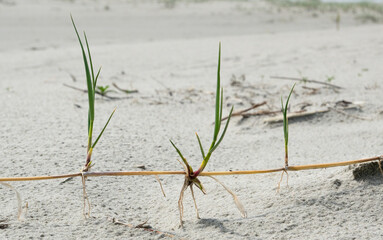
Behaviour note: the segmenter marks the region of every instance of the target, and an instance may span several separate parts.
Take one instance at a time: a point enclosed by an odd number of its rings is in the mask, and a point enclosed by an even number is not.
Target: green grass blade
[[[94,148],[102,135],[110,121],[112,117],[116,110],[116,107],[111,114],[108,120],[100,133],[97,138],[95,142],[93,143],[92,148]]]
[[[211,151],[212,152],[216,149],[223,139],[227,130],[232,114],[234,107],[234,106],[232,107],[227,120],[225,127],[220,138]]]
[[[89,117],[90,121],[88,121],[88,124],[91,124],[93,122],[94,118],[94,92],[93,83],[91,77],[88,63],[83,45],[80,37],[76,27],[72,15],[71,17],[72,23],[73,25],[81,47],[83,58],[86,75],[87,83],[88,96],[89,104]],[[88,129],[92,127],[88,125]]]
[[[287,118],[287,109],[286,111],[283,103],[283,99],[281,95],[281,104],[282,108],[283,120],[283,128],[284,134],[285,148],[287,144],[286,138],[287,140],[288,138],[288,131],[286,122]]]
[[[90,123],[90,113],[88,109],[88,133],[89,135]]]
[[[199,144],[200,149],[203,159],[205,159],[205,155],[201,142],[199,137],[197,133],[196,132],[196,136]]]
[[[221,92],[220,95],[221,93],[220,100],[220,107],[219,122],[219,127],[218,132],[220,131],[221,123],[222,116],[223,102],[223,88],[221,88]]]
[[[293,86],[291,89],[286,102],[285,106],[283,106],[283,101],[281,97],[281,99],[283,115],[283,124],[284,132],[285,144],[285,148],[287,148],[288,142],[288,122],[287,113],[289,101],[296,84],[295,82]]]
[[[219,43],[219,54],[218,59],[217,78],[217,84],[215,110],[215,125],[213,138],[213,142],[212,146],[216,142],[220,127],[220,117],[219,119],[220,113],[220,74],[221,56],[221,43]]]
[[[93,85],[93,93],[94,93],[96,85],[95,82],[95,80],[93,66],[90,50],[86,34],[84,31],[84,35],[87,48],[89,60],[89,64],[90,66],[92,79]]]
[[[96,75],[94,82],[94,87],[96,87],[98,78],[101,70],[101,67],[100,67]]]
[[[294,83],[293,87],[291,89],[288,97],[286,102],[285,109],[287,109],[290,98],[295,87],[296,83]],[[287,113],[287,110],[286,111]]]
[[[175,149],[181,158],[184,163],[187,167],[188,169],[189,167],[189,165],[187,161],[184,157],[180,151],[176,146],[171,140],[168,141],[170,141],[172,145]]]
[[[90,118],[90,114],[88,109],[88,133],[87,131],[88,137],[88,143],[87,150],[88,152],[91,147],[92,143],[92,137],[93,127],[93,123],[91,119]]]

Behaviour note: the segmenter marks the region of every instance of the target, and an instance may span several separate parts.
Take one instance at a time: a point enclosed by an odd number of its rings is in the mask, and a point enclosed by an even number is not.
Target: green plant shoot
[[[116,109],[114,109],[102,130],[94,142],[93,142],[92,138],[93,134],[93,127],[95,115],[95,109],[94,111],[95,103],[95,97],[97,82],[101,69],[100,67],[95,77],[94,70],[90,50],[87,38],[84,31],[84,36],[88,54],[89,62],[88,61],[86,53],[82,42],[79,34],[76,27],[72,15],[71,20],[74,28],[81,47],[84,64],[86,76],[87,88],[89,105],[88,114],[88,139],[87,154],[86,163],[84,167],[83,171],[88,171],[92,164],[91,158],[93,150],[100,138],[104,132],[112,117]]]
[[[192,168],[179,150],[172,141],[170,141],[173,146],[176,150],[185,165],[185,168],[189,177],[189,180],[197,186],[201,191],[205,193],[203,186],[197,178],[200,173],[204,170],[212,154],[217,148],[222,141],[224,137],[228,127],[231,117],[233,111],[233,107],[231,108],[226,124],[222,133],[220,137],[218,138],[221,127],[222,114],[223,98],[223,90],[220,86],[220,76],[221,54],[221,42],[219,45],[218,63],[217,76],[217,83],[215,105],[215,124],[212,142],[208,151],[206,155],[204,150],[200,139],[197,133],[196,134],[197,139],[203,160],[198,170],[193,172]]]
[[[288,166],[288,133],[288,120],[287,113],[289,101],[292,93],[296,84],[295,83],[291,89],[286,102],[284,106],[283,99],[281,96],[281,101],[283,117],[283,126],[284,136],[285,154],[285,168],[289,167]]]
[[[97,86],[98,93],[102,96],[105,96],[107,93],[112,91],[113,90],[109,90],[109,85],[104,85],[106,86]]]

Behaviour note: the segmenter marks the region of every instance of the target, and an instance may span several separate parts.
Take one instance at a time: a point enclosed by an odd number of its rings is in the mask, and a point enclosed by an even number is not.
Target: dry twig
[[[232,116],[243,116],[244,113],[256,108],[257,108],[266,104],[266,101],[264,101],[264,102],[256,104],[254,104],[250,107],[246,109],[236,112],[232,113],[231,117]],[[228,119],[228,116],[227,116],[221,119],[223,120],[220,121],[224,121]]]
[[[118,86],[117,85],[116,83],[112,83],[113,86],[118,90],[127,94],[136,93],[138,93],[138,90],[131,90],[123,89]]]
[[[143,229],[143,230],[157,234],[166,236],[170,238],[175,238],[176,236],[172,234],[164,232],[158,231],[160,230],[153,229],[150,225],[146,225],[146,224],[148,221],[148,220],[142,223],[135,226],[131,224],[122,222],[115,218],[111,218],[112,222],[113,223],[117,225],[121,225],[126,226],[133,229],[140,228],[138,229]]]
[[[329,107],[324,109],[312,111],[299,111],[290,113],[287,115],[289,119],[293,119],[305,117],[313,116],[313,115],[325,113],[330,111]],[[283,115],[281,115],[279,116],[273,117],[265,119],[264,122],[269,124],[283,122]]]
[[[82,92],[85,93],[89,92],[87,90],[75,87],[64,83],[63,85],[66,87]],[[104,95],[97,91],[95,91],[95,93],[103,97],[113,100],[121,99],[123,98],[117,97],[112,97],[104,94]]]
[[[333,84],[316,80],[311,80],[303,78],[286,77],[278,76],[271,76],[270,78],[274,79],[289,80],[294,81],[307,82],[319,84],[328,86],[332,88],[338,89],[342,89],[344,88]]]

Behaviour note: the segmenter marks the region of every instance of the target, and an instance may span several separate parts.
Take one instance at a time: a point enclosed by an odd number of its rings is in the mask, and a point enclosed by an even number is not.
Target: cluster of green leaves
[[[109,92],[112,90],[109,90],[109,85],[104,85],[106,86],[97,86],[97,89],[100,94],[100,95],[104,96]]]
[[[196,171],[194,173],[192,167],[188,163],[186,159],[181,152],[171,140],[170,141],[173,146],[176,150],[185,165],[186,170],[189,177],[192,182],[200,189],[205,192],[203,187],[197,178],[199,174],[203,171],[207,164],[212,154],[217,148],[222,141],[224,137],[228,127],[233,110],[233,106],[231,109],[226,124],[222,133],[220,137],[218,138],[221,127],[222,114],[223,100],[223,90],[220,86],[220,77],[221,55],[221,44],[219,44],[218,64],[217,77],[216,99],[215,104],[215,124],[213,138],[212,142],[208,151],[206,155],[204,150],[200,139],[197,133],[196,134],[202,157],[202,162],[200,168]]]
[[[86,76],[87,88],[89,105],[88,112],[88,141],[87,154],[87,158],[84,170],[88,170],[92,163],[91,158],[93,149],[95,147],[110,121],[116,109],[114,109],[102,130],[94,142],[92,138],[93,134],[93,128],[95,116],[95,97],[97,82],[101,70],[101,66],[95,76],[89,45],[86,35],[84,31],[84,35],[87,51],[87,55],[82,42],[80,36],[78,32],[72,16],[71,17],[72,23],[79,41],[81,47],[84,64]]]

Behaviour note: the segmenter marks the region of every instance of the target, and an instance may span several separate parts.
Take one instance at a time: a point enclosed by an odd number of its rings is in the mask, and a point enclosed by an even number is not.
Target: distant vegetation
[[[298,1],[284,0],[265,0],[268,2],[279,5],[285,7],[299,7],[304,8],[307,10],[333,11],[337,11],[341,10],[346,12],[350,11],[355,13],[359,11],[364,12],[368,11],[369,12],[374,12],[383,15],[383,4],[379,3],[365,2],[345,3],[333,2],[328,2],[324,3],[319,0],[302,0]]]

